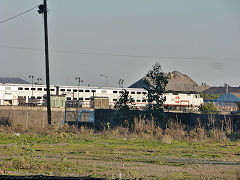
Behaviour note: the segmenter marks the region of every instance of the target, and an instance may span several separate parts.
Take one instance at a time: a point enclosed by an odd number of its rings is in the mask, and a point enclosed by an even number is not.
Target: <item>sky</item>
[[[48,24],[50,67],[50,83],[56,85],[77,85],[76,77],[80,77],[84,82],[80,85],[100,86],[106,86],[106,79],[101,74],[108,76],[108,86],[117,87],[119,79],[124,79],[124,86],[127,87],[143,77],[157,61],[161,64],[164,72],[178,71],[189,76],[199,84],[204,82],[211,86],[223,86],[224,82],[232,86],[240,86],[240,0],[234,0],[66,0],[48,0]],[[28,75],[34,75],[35,79],[42,78],[45,83],[45,66],[43,16],[37,13],[37,8],[31,11],[11,20],[0,24],[0,77],[18,77],[31,82]],[[0,0],[0,22],[43,3],[40,0]]]

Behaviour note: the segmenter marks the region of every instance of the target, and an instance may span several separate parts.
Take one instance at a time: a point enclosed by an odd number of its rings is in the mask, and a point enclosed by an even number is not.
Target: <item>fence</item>
[[[48,126],[47,115],[47,109],[44,107],[36,107],[6,106],[0,106],[0,125],[20,125],[24,128],[33,128],[40,129],[44,128]],[[63,121],[64,121],[64,108],[52,108],[52,123],[56,126],[61,126]]]
[[[44,128],[48,126],[47,117],[47,111],[45,107],[31,107],[9,106],[0,106],[0,125],[16,125],[20,124],[23,128]],[[240,115],[209,115],[205,114],[185,113],[178,113],[166,112],[165,115],[167,121],[171,121],[180,122],[188,127],[189,129],[194,128],[199,125],[206,127],[215,126],[221,128],[226,128],[231,125],[232,131],[237,132],[240,130]],[[94,115],[95,128],[99,130],[106,128],[108,123],[113,127],[121,126],[126,118],[125,114],[116,110],[108,109],[94,109]],[[56,126],[62,126],[64,122],[69,124],[73,124],[77,122],[78,116],[79,111],[86,108],[74,107],[76,108],[52,108],[52,123]],[[138,118],[142,111],[135,111],[135,117]],[[82,115],[87,118],[87,113]],[[92,111],[93,109],[88,109]]]

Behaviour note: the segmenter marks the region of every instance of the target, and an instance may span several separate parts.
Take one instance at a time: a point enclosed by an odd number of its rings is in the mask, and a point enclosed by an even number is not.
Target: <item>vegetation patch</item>
[[[138,131],[132,131],[122,132],[121,127],[118,129],[111,129],[100,132],[95,132],[91,129],[70,127],[66,126],[57,129],[51,128],[41,132],[31,130],[19,132],[9,127],[1,127],[0,132],[0,174],[27,175],[73,176],[85,176],[107,178],[131,178],[178,179],[178,177],[182,179],[217,178],[222,178],[222,174],[226,178],[234,179],[239,177],[240,161],[240,142],[238,138],[234,139],[228,138],[221,140],[215,136],[209,136],[207,131],[195,131],[194,138],[191,131],[186,131],[184,126],[180,124],[170,124],[167,131],[159,128],[148,123],[142,123],[137,126]],[[197,134],[202,132],[206,133],[204,137]],[[209,169],[216,173],[208,173]],[[176,130],[181,133],[177,136]],[[210,133],[215,133],[215,129]],[[224,131],[221,133],[228,133]]]

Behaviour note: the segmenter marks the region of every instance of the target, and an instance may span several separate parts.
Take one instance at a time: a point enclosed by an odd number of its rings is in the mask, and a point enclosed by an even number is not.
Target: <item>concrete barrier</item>
[[[40,128],[44,128],[48,126],[47,115],[47,109],[44,107],[31,107],[11,106],[0,106],[0,125],[11,125],[19,125],[23,127],[24,128],[35,128],[39,129]],[[63,108],[53,108],[51,109],[52,113],[52,124],[56,125],[57,126],[61,126],[61,124],[64,119],[64,115],[65,109]]]

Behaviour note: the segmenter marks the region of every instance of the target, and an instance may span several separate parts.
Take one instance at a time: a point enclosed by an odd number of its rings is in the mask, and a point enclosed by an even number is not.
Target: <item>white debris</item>
[[[20,136],[20,133],[15,133],[16,136]]]

